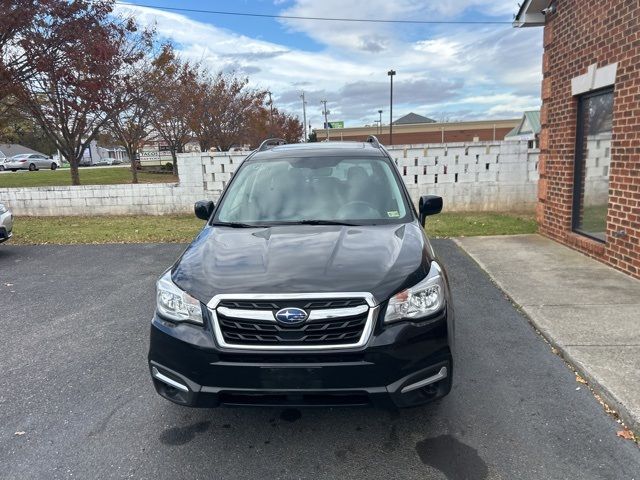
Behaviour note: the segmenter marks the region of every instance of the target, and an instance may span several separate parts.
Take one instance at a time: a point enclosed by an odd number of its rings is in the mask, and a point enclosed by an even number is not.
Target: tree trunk
[[[69,162],[70,163],[71,181],[72,185],[76,185],[74,186],[80,185],[79,168],[79,159],[75,158],[71,158]]]
[[[175,148],[171,148],[170,151],[171,151],[173,168],[173,173],[174,175],[178,175],[177,157]]]
[[[125,148],[125,149],[130,159],[130,168],[132,176],[132,182],[133,184],[137,184],[140,182],[138,181],[137,168],[135,159],[137,152],[137,151],[132,148],[128,147]]]
[[[132,177],[132,182],[133,184],[137,184],[139,183],[135,161],[131,163],[131,168],[130,166]]]
[[[199,144],[201,152],[208,152],[211,146],[211,142],[207,141],[209,140],[200,139],[199,142]]]

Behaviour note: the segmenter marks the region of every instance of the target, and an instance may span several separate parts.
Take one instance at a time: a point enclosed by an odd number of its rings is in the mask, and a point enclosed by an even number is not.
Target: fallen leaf
[[[577,374],[576,375],[576,381],[582,384],[587,384],[587,382],[584,378]]]
[[[26,432],[22,431],[18,431],[13,435],[20,436],[25,435]]]
[[[629,440],[634,440],[634,434],[630,430],[626,429],[617,432],[617,436]]]

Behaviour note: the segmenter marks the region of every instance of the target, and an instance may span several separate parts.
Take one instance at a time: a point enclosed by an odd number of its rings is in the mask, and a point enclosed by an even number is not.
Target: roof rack
[[[367,143],[371,143],[375,148],[381,148],[381,145],[378,140],[376,136],[370,135],[366,140]]]
[[[257,151],[260,152],[268,150],[276,146],[283,145],[287,144],[286,140],[278,138],[271,138],[263,141],[258,148]]]

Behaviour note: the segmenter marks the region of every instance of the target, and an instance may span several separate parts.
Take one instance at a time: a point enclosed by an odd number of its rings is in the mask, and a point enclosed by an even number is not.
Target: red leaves
[[[121,93],[117,92],[115,79],[140,58],[142,53],[149,45],[147,31],[138,34],[134,19],[123,19],[112,15],[114,0],[37,0],[12,0],[25,7],[25,19],[3,44],[0,29],[1,71],[6,71],[11,83],[17,86],[16,98],[33,116],[55,143],[57,148],[67,156],[72,168],[72,178],[77,181],[77,165],[85,147],[109,118],[123,107]],[[2,7],[8,0],[0,0]],[[0,99],[4,92],[0,91]]]
[[[624,430],[618,431],[616,435],[627,440],[636,441],[636,439],[634,433],[630,430],[626,428]]]

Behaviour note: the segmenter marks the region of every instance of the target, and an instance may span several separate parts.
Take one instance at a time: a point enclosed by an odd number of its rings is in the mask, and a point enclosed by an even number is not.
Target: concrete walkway
[[[589,383],[610,407],[616,409],[624,421],[636,434],[640,432],[640,282],[601,263],[539,235],[519,235],[513,236],[478,237],[461,238],[455,240],[492,278],[496,283],[529,317],[534,325],[560,353]]]

